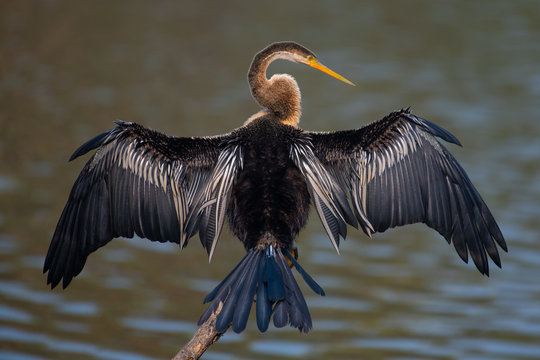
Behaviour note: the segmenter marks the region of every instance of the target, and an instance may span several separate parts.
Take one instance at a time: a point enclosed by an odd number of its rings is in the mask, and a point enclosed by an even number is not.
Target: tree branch
[[[215,327],[216,318],[221,311],[224,304],[220,303],[216,311],[202,324],[199,327],[189,342],[176,354],[172,360],[198,360],[202,354],[224,334],[224,332],[218,332]]]

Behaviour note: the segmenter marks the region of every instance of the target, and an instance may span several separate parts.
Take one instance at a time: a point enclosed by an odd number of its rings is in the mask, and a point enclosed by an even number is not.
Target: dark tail
[[[227,277],[204,299],[204,303],[212,302],[199,321],[199,325],[206,321],[213,312],[215,312],[221,302],[223,303],[222,309],[216,320],[216,330],[224,333],[230,325],[237,334],[245,329],[254,298],[256,302],[256,315],[258,328],[262,332],[267,330],[272,314],[274,325],[279,328],[288,324],[306,333],[312,328],[311,317],[307,305],[286,258],[290,261],[315,293],[324,296],[324,291],[305,271],[288,251],[268,245],[265,249],[250,249],[246,255]]]

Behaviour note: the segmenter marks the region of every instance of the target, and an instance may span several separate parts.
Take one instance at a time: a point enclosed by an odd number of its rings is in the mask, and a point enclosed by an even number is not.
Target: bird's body
[[[318,63],[312,52],[295,43],[274,43],[255,56],[248,77],[252,93],[263,109],[248,119],[243,126],[227,134],[212,137],[188,138],[170,137],[132,123],[118,122],[117,127],[91,140],[76,151],[72,158],[97,149],[77,179],[53,237],[44,267],[53,288],[63,279],[64,288],[81,271],[88,255],[115,237],[131,237],[135,234],[152,240],[178,242],[183,248],[196,233],[212,258],[222,226],[227,219],[234,234],[245,246],[247,254],[230,274],[205,300],[212,303],[201,318],[201,323],[223,303],[216,325],[221,333],[231,325],[236,332],[244,330],[254,298],[258,328],[264,332],[272,318],[277,327],[289,324],[306,332],[313,326],[306,303],[291,271],[293,266],[316,293],[323,295],[323,291],[292,256],[294,240],[307,221],[310,205],[314,206],[336,250],[341,238],[345,238],[347,224],[360,228],[368,235],[401,225],[422,222],[435,229],[453,244],[461,258],[467,262],[469,252],[481,273],[488,274],[487,254],[500,267],[497,244],[506,251],[505,241],[491,213],[459,164],[436,138],[459,144],[456,138],[445,130],[404,110],[394,112],[379,121],[359,129],[328,133],[309,132],[298,128],[301,113],[299,88],[292,77],[282,74],[266,79],[266,68],[275,59],[284,59],[309,65],[346,82],[344,78]]]
[[[271,233],[279,243],[279,246],[289,249],[300,230],[306,224],[310,202],[310,198],[307,185],[302,175],[289,157],[289,148],[294,139],[300,132],[299,130],[276,122],[267,115],[253,121],[247,126],[239,131],[238,137],[244,139],[243,147],[244,163],[242,171],[237,177],[235,185],[232,190],[229,210],[229,223],[235,235],[244,242],[246,249],[257,247],[260,238],[266,233]]]

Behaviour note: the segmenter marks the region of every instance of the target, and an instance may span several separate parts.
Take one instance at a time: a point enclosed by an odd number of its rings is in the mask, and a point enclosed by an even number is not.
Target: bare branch
[[[204,352],[222,336],[224,332],[218,332],[215,327],[216,317],[221,312],[223,304],[220,303],[216,311],[202,324],[199,327],[189,342],[176,354],[172,360],[196,360],[200,358]]]

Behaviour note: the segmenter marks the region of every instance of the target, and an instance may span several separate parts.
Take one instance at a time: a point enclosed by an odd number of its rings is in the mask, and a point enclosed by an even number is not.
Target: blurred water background
[[[158,244],[139,239],[114,241],[91,256],[82,274],[65,291],[47,288],[41,269],[51,236],[73,182],[86,158],[68,164],[70,153],[84,141],[112,127],[114,119],[130,120],[178,137],[224,133],[237,126],[258,109],[249,93],[245,75],[254,53],[277,40],[296,40],[315,52],[321,61],[357,84],[354,88],[304,66],[282,62],[273,64],[270,71],[293,73],[302,89],[304,110],[301,126],[312,131],[357,128],[398,108],[411,106],[414,112],[452,131],[465,147],[449,147],[469,174],[493,212],[506,237],[511,252],[502,254],[503,270],[493,267],[490,278],[481,276],[471,264],[465,265],[439,234],[420,224],[376,235],[372,240],[352,228],[339,256],[335,253],[315,214],[299,239],[300,262],[325,289],[328,296],[318,297],[302,284],[315,325],[308,336],[288,327],[259,333],[253,317],[242,334],[228,333],[204,355],[204,359],[540,359],[540,1],[276,1],[264,3],[232,1],[155,2],[133,1],[4,1],[0,2],[0,358],[20,360],[67,359],[144,360],[170,358],[190,337],[205,306],[201,299],[230,271],[243,254],[242,245],[227,232],[223,232],[211,265],[197,238],[181,253],[176,245]]]

